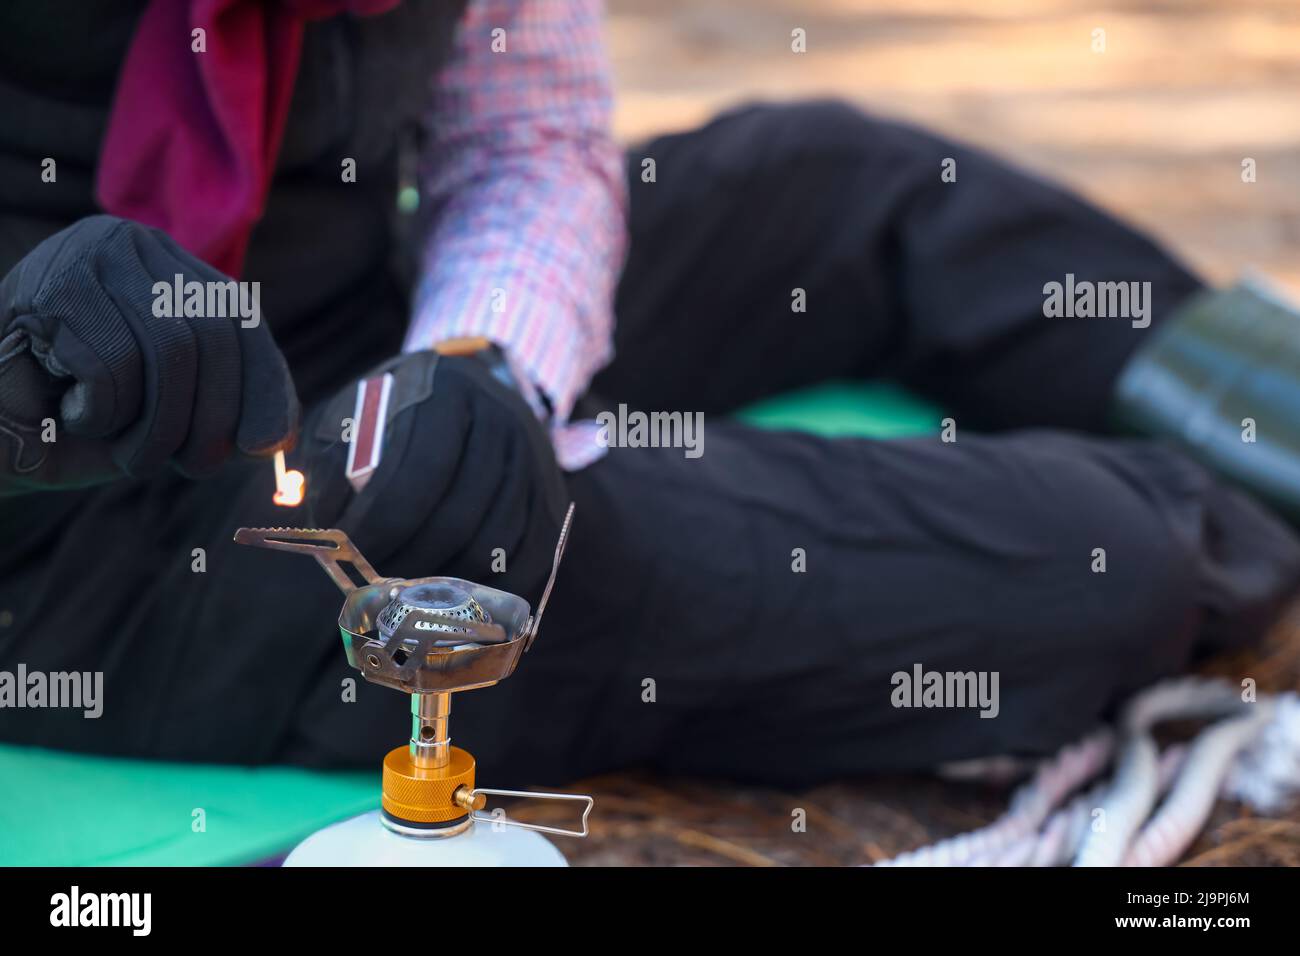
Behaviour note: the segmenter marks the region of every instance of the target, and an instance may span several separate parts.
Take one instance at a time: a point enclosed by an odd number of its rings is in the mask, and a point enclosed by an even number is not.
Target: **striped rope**
[[[1300,791],[1300,696],[1292,693],[1245,702],[1239,689],[1224,679],[1185,678],[1155,685],[1132,700],[1119,723],[1119,732],[1101,729],[1040,764],[1033,777],[1016,791],[1004,816],[984,828],[902,854],[877,866],[1048,866],[1069,863],[1080,866],[1159,866],[1174,863],[1196,839],[1220,794],[1240,800],[1263,812],[1278,812]],[[1175,744],[1160,752],[1152,732],[1164,720],[1216,719],[1188,744]],[[1097,779],[1113,761],[1114,773],[1109,782]]]

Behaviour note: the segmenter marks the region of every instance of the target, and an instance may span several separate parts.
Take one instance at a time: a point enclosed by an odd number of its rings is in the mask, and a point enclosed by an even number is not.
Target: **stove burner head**
[[[534,615],[523,597],[452,576],[405,579],[381,576],[369,563],[341,529],[239,528],[234,539],[241,544],[310,555],[317,561],[346,597],[337,622],[349,665],[360,671],[367,681],[415,695],[439,695],[491,686],[512,674],[521,657],[536,638],[568,536],[573,510],[570,504],[556,546],[552,568]]]
[[[401,589],[380,613],[377,620],[378,631],[386,643],[409,615],[415,614],[414,630],[453,634],[469,634],[468,629],[448,622],[447,618],[466,621],[490,623],[490,619],[480,604],[464,589],[450,583],[436,582],[410,585]],[[446,643],[456,643],[451,639]]]

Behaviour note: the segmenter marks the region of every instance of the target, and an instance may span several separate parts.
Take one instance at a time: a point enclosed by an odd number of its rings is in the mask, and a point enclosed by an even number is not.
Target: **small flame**
[[[305,476],[299,470],[286,470],[284,451],[276,451],[274,458],[274,462],[276,482],[276,490],[273,496],[274,505],[288,507],[295,507],[301,504],[305,494]]]

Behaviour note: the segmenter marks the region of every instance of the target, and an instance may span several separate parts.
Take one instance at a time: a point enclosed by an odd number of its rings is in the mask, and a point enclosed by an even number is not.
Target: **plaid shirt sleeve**
[[[557,453],[564,468],[578,468],[600,455],[587,424],[567,425],[575,401],[612,353],[612,297],[626,242],[623,157],[611,134],[612,80],[603,42],[601,0],[472,0],[458,30],[453,58],[436,81],[426,157],[420,170],[423,200],[432,204],[432,218],[405,349],[419,350],[451,337],[483,336],[499,343],[536,408],[539,389],[552,408]]]

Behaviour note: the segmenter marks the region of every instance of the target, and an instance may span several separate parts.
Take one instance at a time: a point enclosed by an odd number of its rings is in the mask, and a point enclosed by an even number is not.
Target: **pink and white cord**
[[[1261,812],[1278,812],[1300,791],[1300,696],[1294,693],[1266,696],[1248,704],[1233,683],[1217,679],[1187,678],[1160,683],[1132,699],[1116,730],[1101,729],[1040,764],[1033,777],[1016,791],[1005,815],[986,827],[903,854],[877,866],[1047,866],[1071,863],[1077,866],[1159,866],[1174,863],[1197,838],[1219,795],[1243,801]],[[1190,718],[1215,720],[1190,743],[1173,745],[1160,752],[1152,733],[1164,721]],[[1097,779],[1111,764],[1115,767],[1111,781]]]

